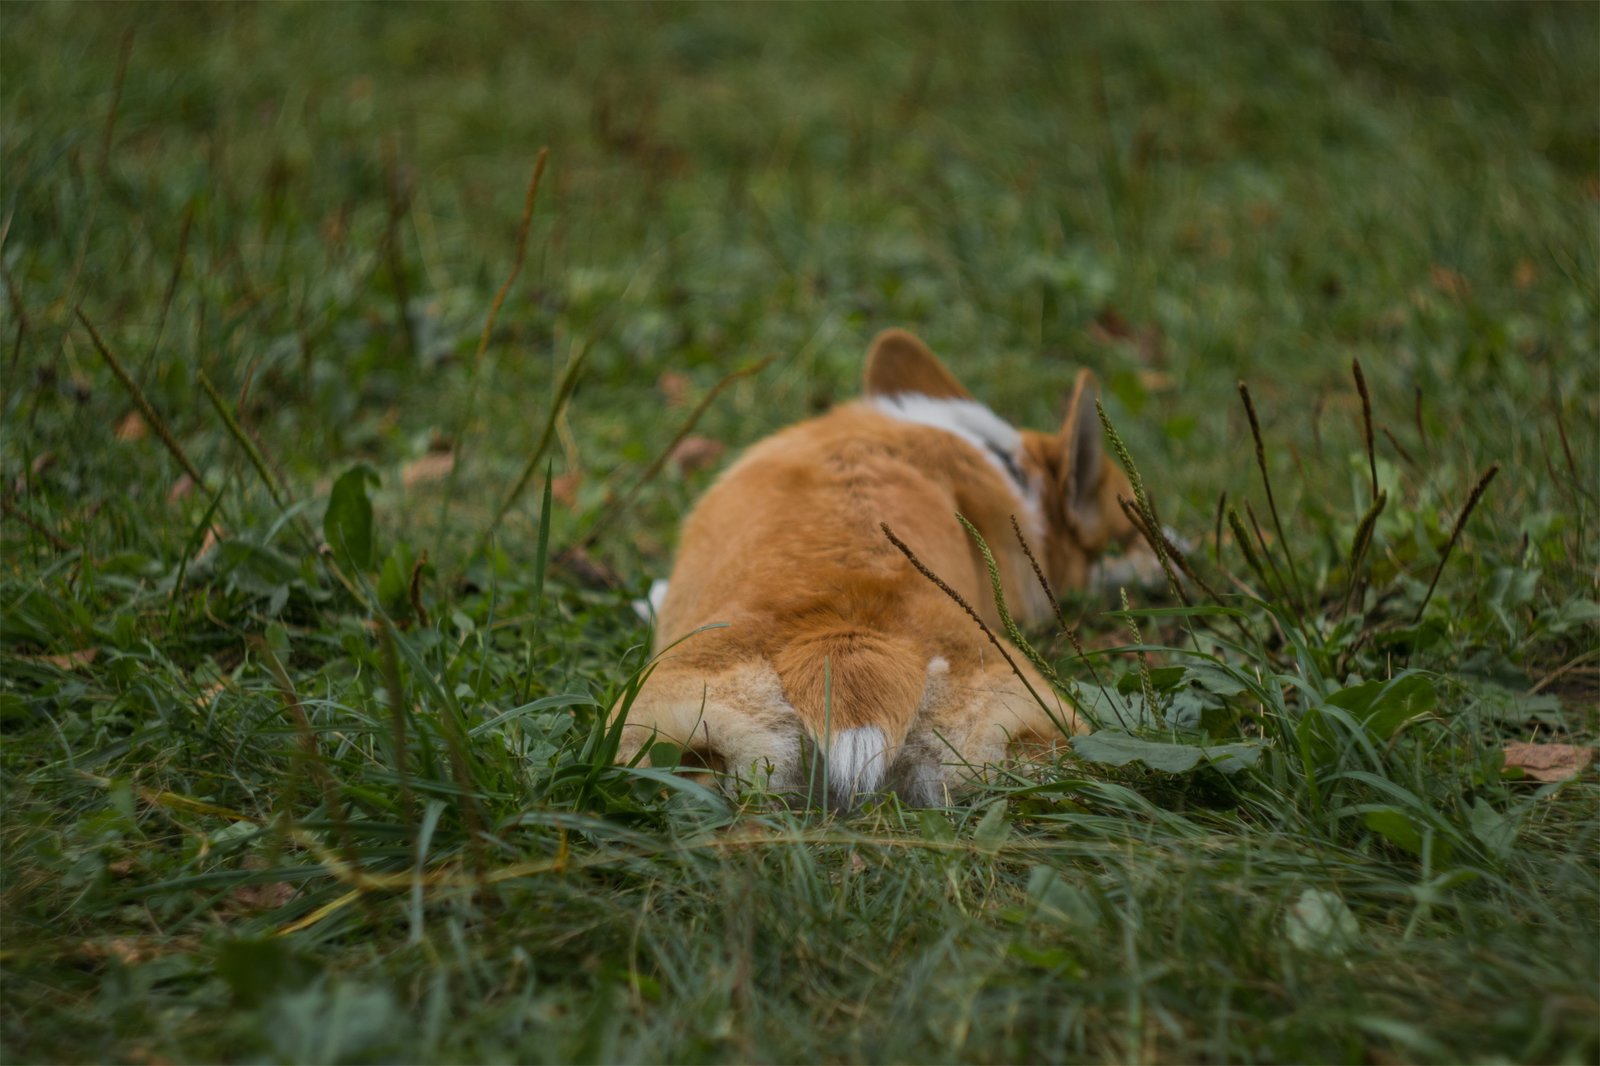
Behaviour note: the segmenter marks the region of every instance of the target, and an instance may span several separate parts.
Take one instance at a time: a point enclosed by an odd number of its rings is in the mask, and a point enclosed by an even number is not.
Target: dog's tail
[[[849,809],[862,797],[879,791],[914,722],[928,676],[918,647],[907,638],[842,622],[802,632],[786,644],[773,660],[785,692],[805,728],[823,753],[829,800],[836,809]]]

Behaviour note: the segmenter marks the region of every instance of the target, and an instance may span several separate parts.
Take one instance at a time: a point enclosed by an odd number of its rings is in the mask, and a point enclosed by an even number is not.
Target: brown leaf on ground
[[[92,664],[98,656],[98,648],[91,647],[63,654],[40,656],[35,661],[43,662],[63,670],[72,670]]]
[[[45,471],[55,464],[57,457],[55,451],[47,451],[36,456],[30,465],[28,475],[19,474],[12,482],[12,492],[16,495],[25,495],[28,491],[30,479],[36,479]]]
[[[166,494],[166,500],[169,505],[175,503],[186,497],[193,491],[195,484],[188,474],[183,474],[175,481]]]
[[[1091,338],[1098,343],[1108,345],[1124,343],[1132,346],[1139,361],[1145,365],[1161,365],[1164,361],[1164,335],[1154,323],[1135,327],[1114,307],[1107,305],[1100,312],[1088,328]]]
[[[292,900],[295,892],[292,884],[280,881],[241,885],[230,892],[230,902],[241,910],[256,911],[273,909],[283,906]]]
[[[1505,769],[1520,768],[1528,778],[1542,782],[1558,782],[1577,776],[1593,761],[1594,752],[1592,748],[1561,744],[1515,743],[1505,746]]]
[[[194,558],[198,559],[203,557],[213,549],[226,535],[220,526],[213,524],[207,529]]]
[[[401,472],[401,480],[404,487],[410,489],[417,485],[440,480],[448,476],[453,469],[455,460],[453,453],[446,451],[441,452],[430,452],[404,466]]]
[[[583,477],[581,472],[575,471],[556,476],[551,480],[551,490],[552,498],[563,506],[570,508],[575,507],[577,492],[582,483]]]
[[[1116,308],[1106,305],[1099,313],[1090,326],[1090,333],[1096,340],[1105,343],[1118,340],[1132,340],[1135,336],[1135,330]]]
[[[670,455],[671,461],[684,473],[712,466],[725,452],[725,446],[722,442],[703,437],[689,436],[680,441],[673,449]]]
[[[141,440],[148,435],[149,429],[147,424],[141,414],[136,411],[130,411],[117,425],[114,432],[115,438],[120,441],[129,442]]]
[[[657,383],[657,389],[666,401],[669,407],[680,407],[685,405],[692,390],[692,382],[687,376],[679,372],[670,370],[661,374]]]
[[[1430,270],[1430,280],[1435,288],[1446,295],[1460,299],[1470,295],[1471,287],[1467,280],[1458,272],[1440,264],[1434,264]]]
[[[552,563],[591,588],[618,588],[622,582],[617,572],[603,562],[596,559],[580,546],[574,546],[556,553]]]
[[[1532,260],[1524,258],[1519,260],[1514,267],[1513,276],[1513,284],[1519,291],[1524,291],[1532,287],[1538,279],[1539,272],[1537,266]]]

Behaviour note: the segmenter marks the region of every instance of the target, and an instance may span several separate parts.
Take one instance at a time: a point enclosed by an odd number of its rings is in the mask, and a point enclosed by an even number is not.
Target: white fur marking
[[[877,791],[886,772],[887,739],[882,729],[874,725],[840,731],[830,738],[828,746],[827,767],[831,792],[851,799]]]
[[[972,399],[936,398],[917,393],[870,396],[866,402],[878,412],[898,420],[940,429],[955,435],[974,447],[993,466],[999,471],[1025,508],[1028,518],[1038,527],[1040,487],[1033,478],[1026,487],[1017,483],[1018,475],[1024,475],[1021,433],[986,406]],[[1009,457],[1009,465],[1000,455]]]
[[[637,598],[632,601],[633,611],[646,623],[653,623],[659,616],[667,594],[668,582],[664,579],[656,579],[652,583],[646,598]]]
[[[947,659],[942,656],[935,656],[928,661],[927,672],[930,676],[940,676],[949,672],[950,665]]]

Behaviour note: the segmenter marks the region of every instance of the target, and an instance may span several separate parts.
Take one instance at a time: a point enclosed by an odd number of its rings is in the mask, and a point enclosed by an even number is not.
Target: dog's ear
[[[972,399],[971,395],[920,339],[905,330],[892,329],[880,333],[874,340],[867,356],[865,371],[865,391],[871,396],[890,396],[904,394],[917,394],[940,399]]]
[[[1059,437],[1061,468],[1065,475],[1062,498],[1068,519],[1085,540],[1097,539],[1104,521],[1099,491],[1106,463],[1102,442],[1102,427],[1095,407],[1098,396],[1098,383],[1092,371],[1083,368],[1077,375]]]

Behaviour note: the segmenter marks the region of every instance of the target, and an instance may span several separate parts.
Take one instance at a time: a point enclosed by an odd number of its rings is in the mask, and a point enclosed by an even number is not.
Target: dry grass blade
[[[1142,477],[1132,459],[1131,454],[1110,420],[1101,401],[1096,398],[1095,405],[1100,420],[1115,453],[1122,464],[1135,494],[1135,500],[1147,526],[1153,530],[1161,529],[1161,524],[1145,489]],[[1176,597],[1184,601],[1184,596],[1170,560],[1158,538],[1151,541],[1151,546]]]
[[[1257,544],[1275,578],[1279,594],[1287,601],[1293,600],[1288,583],[1276,563],[1275,557],[1264,538],[1263,531],[1248,498],[1245,502],[1246,513]]]
[[[497,290],[485,319],[474,357],[474,370],[480,366],[488,348],[495,323],[510,290],[522,268],[525,258],[533,211],[549,153],[548,146],[540,148],[526,192],[522,213],[519,221],[511,269],[501,287]]]
[[[1022,672],[1016,661],[987,624],[961,595],[925,565],[907,544],[899,538],[887,524],[880,522],[880,527],[891,544],[902,553],[915,569],[961,608],[977,625],[1001,655],[1035,701],[1048,712],[1048,704],[1042,699]]]
[[[307,714],[289,675],[278,657],[266,640],[255,636],[250,642],[272,675],[285,709],[299,738],[301,759],[307,773],[316,782],[322,797],[324,808],[340,839],[345,861],[353,868],[360,870],[359,852],[351,836],[348,821],[338,796],[338,784],[328,767]]]
[[[525,195],[522,213],[518,224],[511,268],[504,282],[496,292],[485,318],[473,359],[467,393],[456,435],[456,462],[449,472],[447,486],[440,507],[438,526],[443,529],[448,520],[464,449],[468,423],[475,409],[481,370],[499,314],[524,264],[533,213],[548,158],[548,146],[540,148]]]
[[[1119,495],[1117,498],[1119,506],[1134,528],[1150,547],[1159,559],[1175,547],[1168,539],[1152,530],[1134,503]],[[1185,606],[1193,606],[1181,582],[1171,579],[1170,584],[1179,601]],[[1175,557],[1172,562],[1176,564]]]
[[[505,517],[532,479],[545,452],[548,448],[554,435],[557,421],[572,393],[589,349],[587,340],[571,357],[557,386],[554,399],[538,442],[526,461],[518,479],[497,508],[489,524],[480,536],[472,554],[477,555],[485,551]]]
[[[1340,617],[1348,611],[1351,600],[1360,580],[1360,566],[1370,545],[1376,522],[1387,504],[1387,493],[1381,490],[1360,521],[1353,539],[1349,565],[1350,573],[1346,591],[1338,613]]]
[[[1150,669],[1147,653],[1141,650],[1136,653],[1141,691],[1151,721],[1160,721],[1161,717],[1153,682],[1153,676]],[[1130,616],[1126,618],[1127,626],[1135,646],[1143,646],[1144,639],[1135,618]],[[1125,589],[1118,589],[1122,612],[1126,615],[1133,610]]]
[[[7,497],[0,497],[0,512],[19,521],[38,534],[60,552],[69,552],[77,550],[73,545],[19,508]]]
[[[1497,474],[1500,468],[1498,463],[1494,463],[1487,469],[1474,486],[1452,530],[1427,591],[1413,619],[1414,624],[1420,621],[1427,605],[1430,601],[1445,566],[1458,540],[1467,520],[1477,505],[1488,485]]]
[[[611,501],[579,543],[580,547],[591,547],[614,520],[630,507],[644,487],[658,475],[678,447],[693,431],[701,418],[720,394],[736,381],[759,373],[772,364],[777,356],[770,355],[752,364],[735,370],[717,382],[700,401],[674,437],[657,455],[625,493]]]
[[[1226,490],[1222,490],[1218,497],[1214,521],[1213,557],[1215,562],[1220,563],[1221,559],[1221,536],[1227,497]]]
[[[275,504],[282,510],[286,505],[284,492],[253,440],[236,418],[203,368],[197,372],[197,381],[230,434],[244,451]]]
[[[168,281],[153,338],[140,373],[141,379],[147,379],[150,368],[160,347],[167,318],[181,280],[194,218],[196,201],[191,199],[184,209],[179,232],[178,249]]]
[[[20,358],[23,342],[29,331],[31,324],[15,280],[10,270],[0,267],[0,272],[3,276],[8,296],[16,321],[16,326],[9,363],[10,369],[14,371]],[[0,235],[0,248],[3,248],[3,235]]]
[[[387,626],[380,626],[378,632],[383,678],[389,702],[394,769],[400,791],[402,809],[405,813],[405,820],[408,825],[416,825],[416,805],[407,765],[406,701],[399,657],[394,636]]]
[[[118,359],[110,350],[86,315],[80,309],[75,314],[88,332],[95,348],[126,390],[144,418],[182,469],[203,492],[209,492],[204,478],[184,452],[165,422],[159,415]]]
[[[1272,584],[1262,566],[1251,545],[1251,539],[1236,509],[1230,506],[1227,510],[1227,520],[1231,531],[1239,548],[1251,570],[1256,576],[1264,589],[1272,589]]]
[[[1300,594],[1301,584],[1300,576],[1282,526],[1270,480],[1265,453],[1264,441],[1255,407],[1247,385],[1241,378],[1237,386],[1246,411],[1253,439],[1257,463],[1262,477],[1271,515],[1294,582],[1293,599],[1298,603],[1302,598]],[[1265,541],[1261,544],[1265,552]]]
[[[1415,466],[1416,462],[1409,450],[1405,448],[1387,427],[1379,427],[1379,432],[1381,432],[1395,450],[1408,465]]]
[[[409,313],[410,297],[400,227],[411,206],[410,190],[398,160],[398,149],[395,139],[391,138],[386,144],[384,186],[388,204],[387,221],[382,245],[386,266],[392,283],[396,308],[396,321],[403,341],[406,356],[413,360],[419,355],[415,332]]]
[[[1362,407],[1364,442],[1369,462],[1372,496],[1375,500],[1379,494],[1378,478],[1376,469],[1371,399],[1359,359],[1352,359],[1352,370]],[[1269,489],[1269,502],[1271,497]]]
[[[102,134],[102,142],[100,148],[99,167],[103,171],[108,168],[114,136],[127,70],[131,56],[134,35],[134,31],[131,27],[124,30],[119,47],[118,62],[114,77],[110,102]]]
[[[425,627],[430,624],[429,617],[421,598],[421,583],[424,570],[428,563],[428,553],[424,550],[418,557],[413,566],[408,585],[409,599],[418,625]]]
[[[1011,514],[1010,521],[1014,535],[1030,564],[1037,581],[1044,592],[1063,632],[1069,631],[1069,627],[1059,601],[1021,529],[1015,514]]]

